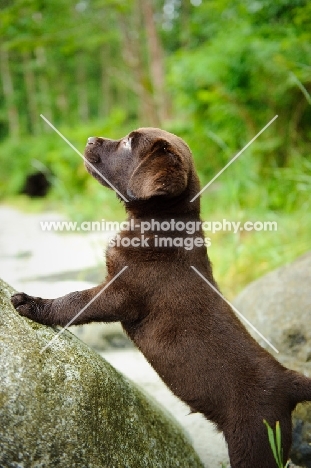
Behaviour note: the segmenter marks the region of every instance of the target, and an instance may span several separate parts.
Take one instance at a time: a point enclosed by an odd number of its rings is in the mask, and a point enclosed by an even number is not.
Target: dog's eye
[[[165,144],[164,143],[161,147],[161,151],[167,154],[171,153],[170,152],[170,148],[169,145]]]
[[[168,145],[164,145],[162,148],[162,150],[166,155],[170,156],[174,156],[174,153]]]
[[[160,156],[164,154],[169,155],[172,153],[172,149],[170,144],[165,141],[161,140],[158,140],[152,145],[151,150],[152,153],[155,153],[156,156]]]

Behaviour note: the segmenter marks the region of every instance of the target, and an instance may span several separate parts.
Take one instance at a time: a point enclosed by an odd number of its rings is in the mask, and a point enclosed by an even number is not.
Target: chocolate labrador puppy
[[[288,456],[291,443],[291,413],[298,402],[311,399],[311,379],[285,368],[251,337],[229,306],[213,288],[219,289],[214,279],[201,227],[199,198],[191,201],[199,191],[199,182],[189,147],[177,136],[156,128],[141,128],[117,141],[99,137],[90,137],[85,150],[86,168],[103,186],[113,186],[119,197],[128,199],[125,205],[129,221],[128,226],[112,242],[107,251],[107,277],[104,283],[91,289],[71,293],[58,299],[44,299],[19,293],[12,296],[12,303],[20,314],[46,325],[84,324],[94,321],[107,322],[120,321],[127,333],[173,393],[189,405],[191,411],[201,413],[223,432],[227,441],[232,468],[272,468],[276,466],[269,444],[264,419],[274,428],[276,421],[280,421],[284,464]],[[204,276],[213,287],[203,280],[197,272]]]

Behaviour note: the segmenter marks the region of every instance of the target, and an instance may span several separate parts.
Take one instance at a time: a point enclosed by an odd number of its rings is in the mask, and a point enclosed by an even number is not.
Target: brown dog
[[[12,297],[13,304],[20,314],[47,325],[66,325],[88,304],[93,301],[73,322],[79,324],[100,321],[105,322],[120,321],[128,334],[171,390],[195,412],[202,413],[223,431],[228,444],[231,468],[272,468],[276,466],[269,444],[264,419],[272,426],[279,420],[281,426],[284,464],[287,459],[291,443],[291,413],[298,402],[311,399],[311,380],[282,366],[251,337],[228,305],[190,266],[193,266],[217,289],[201,229],[199,199],[190,201],[199,192],[199,182],[188,146],[176,136],[156,128],[140,128],[119,141],[93,137],[89,139],[85,152],[87,170],[104,186],[111,183],[117,191],[128,199],[125,207],[132,224],[112,243],[107,252],[107,278],[105,283],[88,290],[72,293],[60,298],[47,300],[20,293]],[[195,227],[187,232],[179,230],[182,225]],[[125,270],[110,284],[117,274],[126,266]],[[152,228],[143,234],[149,224]]]

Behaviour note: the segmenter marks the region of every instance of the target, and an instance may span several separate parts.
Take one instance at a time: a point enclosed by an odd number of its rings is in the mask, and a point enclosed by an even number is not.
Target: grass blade
[[[270,426],[266,420],[263,421],[266,426],[267,429],[269,442],[275,459],[277,464],[278,464],[279,467],[279,462],[276,448],[275,439],[273,430]]]
[[[282,455],[281,438],[281,433],[280,424],[278,420],[276,423],[276,447],[279,460],[279,464],[282,465],[283,460],[282,459]]]

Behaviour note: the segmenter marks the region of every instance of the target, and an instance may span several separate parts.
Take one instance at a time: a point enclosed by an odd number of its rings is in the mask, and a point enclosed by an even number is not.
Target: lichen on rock
[[[56,467],[99,468],[176,468],[200,468],[202,464],[183,431],[173,418],[98,355],[68,331],[64,332],[42,352],[43,348],[55,337],[59,330],[44,326],[19,316],[9,302],[13,289],[0,280],[0,466],[4,468]]]

